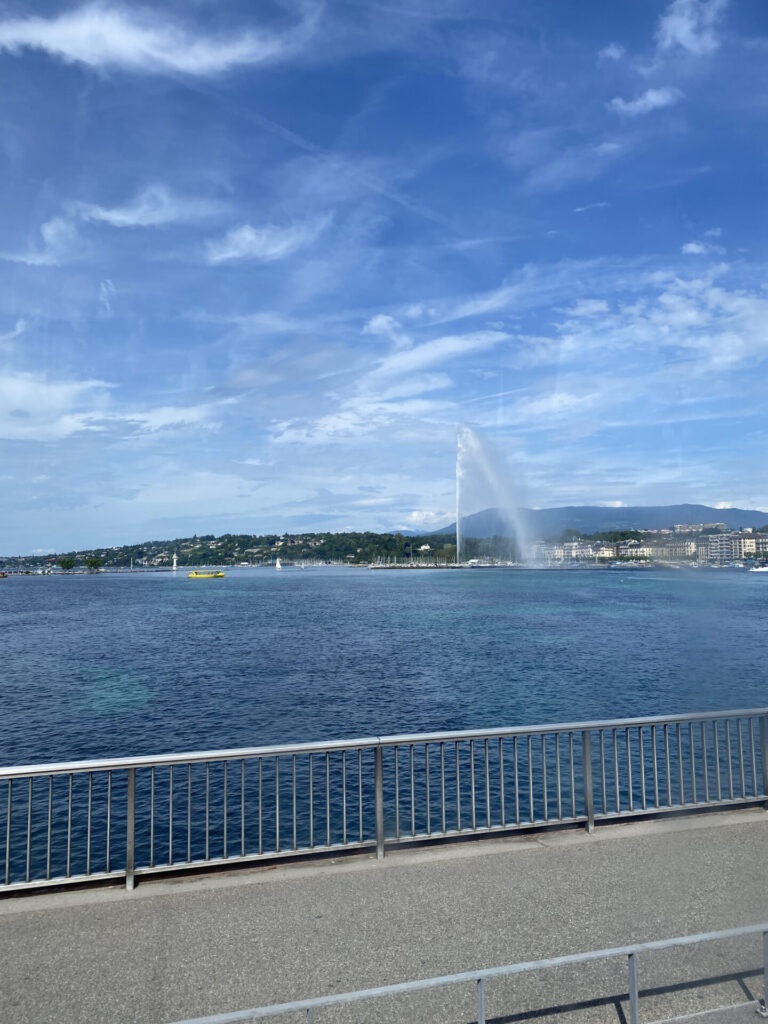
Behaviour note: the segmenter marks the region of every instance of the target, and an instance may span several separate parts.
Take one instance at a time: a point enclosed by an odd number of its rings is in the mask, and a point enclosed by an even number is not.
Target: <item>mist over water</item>
[[[471,514],[491,507],[495,508],[506,527],[506,534],[515,539],[518,562],[524,565],[530,564],[531,538],[521,511],[523,504],[523,488],[519,473],[515,479],[511,467],[500,451],[486,438],[475,429],[466,424],[460,424],[457,433],[456,490],[457,561],[461,561],[461,539],[465,527],[462,521]]]

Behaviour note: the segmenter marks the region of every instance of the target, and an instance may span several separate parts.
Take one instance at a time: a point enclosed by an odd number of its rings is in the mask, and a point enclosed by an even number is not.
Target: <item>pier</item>
[[[378,862],[373,850],[325,863],[293,863],[141,884],[132,894],[119,887],[9,897],[0,902],[0,953],[4,966],[0,1018],[10,1024],[156,1024],[458,972],[768,921],[768,816],[761,807],[715,813],[604,825],[592,834],[577,828],[421,849],[399,849]],[[640,1022],[664,1020],[719,1007],[737,1007],[725,1016],[701,1019],[707,1024],[757,1020],[754,1001],[763,995],[760,935],[639,956],[638,962]],[[625,1024],[629,1019],[626,958],[489,981],[486,992],[486,1021],[505,1024],[527,1021]],[[470,1024],[477,1019],[475,994],[470,985],[422,992],[315,1012],[314,1021]],[[280,1019],[304,1022],[305,1014]]]

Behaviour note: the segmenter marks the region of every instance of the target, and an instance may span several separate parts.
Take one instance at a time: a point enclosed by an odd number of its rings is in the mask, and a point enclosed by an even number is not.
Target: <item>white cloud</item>
[[[660,18],[656,36],[660,51],[667,51],[680,48],[695,56],[707,55],[719,47],[719,39],[715,29],[717,24],[726,8],[728,0],[674,0]]]
[[[0,371],[0,438],[8,440],[22,440],[49,441],[61,439],[81,431],[100,429],[93,411],[109,385],[101,380],[70,381],[66,380],[54,381],[42,375],[5,369]]]
[[[25,17],[0,21],[0,49],[15,53],[25,49],[41,50],[68,63],[80,63],[99,69],[117,68],[134,72],[157,73],[179,73],[203,76],[215,75],[240,66],[255,65],[276,60],[291,54],[306,42],[314,26],[314,18],[309,18],[296,29],[282,36],[244,31],[220,37],[197,34],[174,22],[167,20],[151,8],[126,8],[106,3],[91,3],[51,18]]]
[[[63,217],[54,217],[41,225],[40,232],[42,242],[25,251],[0,253],[1,259],[33,266],[57,266],[69,262],[84,252],[84,244],[73,221]]]
[[[395,352],[383,358],[372,374],[381,377],[410,373],[438,364],[491,348],[510,338],[509,334],[497,331],[481,331],[466,334],[445,336],[423,343],[410,349]]]
[[[114,227],[123,228],[158,226],[181,221],[196,221],[219,213],[223,206],[215,201],[177,197],[164,185],[154,184],[146,187],[130,202],[121,206],[109,207],[80,202],[71,204],[72,211],[85,221],[102,222]]]
[[[623,57],[625,53],[624,47],[614,41],[599,51],[598,56],[599,58],[617,61]]]
[[[99,303],[102,310],[108,317],[112,312],[112,306],[111,301],[116,293],[115,286],[111,279],[103,279],[99,285]]]
[[[720,246],[696,240],[684,244],[681,248],[681,253],[685,255],[709,255],[717,253],[721,253],[725,250]]]
[[[410,337],[402,331],[401,324],[393,316],[384,314],[377,314],[368,321],[363,329],[363,334],[386,337],[398,348],[408,347],[411,343]]]
[[[682,91],[672,87],[650,88],[634,100],[626,101],[618,97],[611,100],[608,105],[610,109],[624,116],[633,117],[649,113],[654,110],[664,108],[678,103],[683,97]]]
[[[12,329],[4,333],[0,333],[0,344],[6,343],[14,340],[25,332],[27,326],[26,322],[23,318],[19,318]]]
[[[718,501],[712,506],[718,509],[727,509],[733,507],[733,503],[726,501]]]
[[[270,262],[282,259],[315,241],[331,222],[332,217],[328,215],[314,220],[283,227],[268,225],[258,228],[245,224],[230,230],[223,238],[206,242],[206,258],[208,263],[215,264],[236,260],[254,259],[263,262]]]
[[[578,301],[574,306],[567,311],[568,315],[578,317],[591,317],[598,314],[607,313],[609,308],[605,300],[589,299],[584,299]]]
[[[595,209],[610,207],[612,203],[605,201],[600,201],[579,207],[575,207],[573,212],[580,214]]]

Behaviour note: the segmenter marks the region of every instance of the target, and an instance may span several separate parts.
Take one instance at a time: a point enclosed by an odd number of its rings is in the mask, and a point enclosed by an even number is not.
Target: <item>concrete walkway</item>
[[[254,869],[192,879],[145,882],[132,895],[114,888],[0,900],[0,1020],[5,1024],[157,1024],[214,1013],[526,960],[768,921],[768,814],[760,809],[652,822],[605,826],[592,835],[571,831],[390,854],[381,864],[366,856],[319,864]],[[743,1003],[763,996],[760,937],[642,955],[639,964],[642,1022],[655,1021]],[[626,1012],[626,961],[606,961],[578,968],[560,968],[487,984],[487,1014],[495,1023],[533,1020],[624,1023]],[[474,1022],[475,994],[471,984],[315,1013],[315,1022]],[[752,1007],[742,1007],[725,1020],[754,1020]]]

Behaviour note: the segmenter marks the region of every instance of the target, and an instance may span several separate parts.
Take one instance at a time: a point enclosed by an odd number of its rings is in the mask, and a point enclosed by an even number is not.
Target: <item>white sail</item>
[[[276,560],[275,568],[279,571],[282,568],[280,559],[279,556]]]

